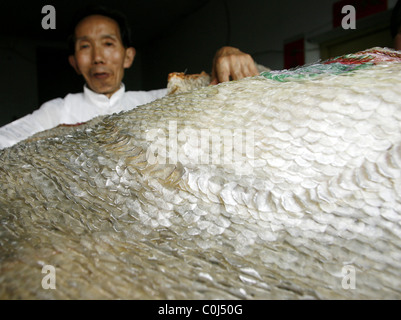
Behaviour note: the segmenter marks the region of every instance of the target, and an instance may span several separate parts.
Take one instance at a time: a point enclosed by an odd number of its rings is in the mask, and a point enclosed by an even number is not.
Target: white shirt
[[[0,149],[11,146],[18,142],[23,140],[38,132],[55,127],[60,124],[74,124],[87,121],[97,116],[130,110],[139,106],[150,102],[166,95],[168,89],[163,89],[147,91],[131,91],[125,92],[125,87],[123,83],[120,89],[109,98],[105,95],[96,93],[89,89],[85,84],[83,93],[69,94],[63,99],[59,98],[46,102],[38,109],[31,113],[0,128]]]

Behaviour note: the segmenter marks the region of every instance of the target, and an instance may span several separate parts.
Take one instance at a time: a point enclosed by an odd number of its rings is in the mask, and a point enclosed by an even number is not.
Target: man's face
[[[121,82],[124,75],[124,69],[130,67],[133,61],[135,54],[134,48],[124,48],[122,41],[118,24],[113,19],[99,15],[93,15],[85,18],[75,27],[75,54],[69,57],[69,61],[78,74],[82,74],[89,88],[95,92],[104,94],[110,98],[113,93],[120,89]]]

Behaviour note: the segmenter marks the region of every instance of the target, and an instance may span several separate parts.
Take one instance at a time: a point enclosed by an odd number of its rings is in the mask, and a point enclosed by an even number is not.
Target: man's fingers
[[[253,62],[251,66],[250,75],[251,76],[255,76],[260,74],[260,73],[255,63]]]
[[[259,74],[255,68],[255,70],[251,69],[246,66],[231,66],[231,69],[229,64],[225,65],[220,65],[216,67],[216,71],[212,75],[212,79],[211,84],[218,84],[219,82],[223,82],[230,81],[230,76],[232,80],[239,80],[241,79]]]
[[[225,57],[221,57],[216,61],[215,72],[216,70],[215,78],[216,78],[218,82],[224,82],[229,81],[230,73],[231,72],[230,68],[230,64],[227,58]]]
[[[233,80],[238,80],[242,79],[246,77],[254,76],[259,74],[254,61],[252,57],[248,54],[241,52],[239,49],[231,47],[224,47],[217,52],[213,62],[212,77],[211,84],[216,84],[222,82],[230,81],[230,77]]]
[[[223,82],[231,81],[230,80],[230,76],[229,72],[221,71],[223,72],[218,73],[218,78],[217,78],[220,83]]]
[[[241,79],[247,77],[258,75],[259,73],[257,69],[253,59],[248,55],[244,55],[243,57],[242,55],[240,62],[238,62],[238,70],[240,70],[240,72],[237,71],[240,75],[241,78],[238,79]]]
[[[230,73],[231,76],[233,80],[239,80],[245,77],[243,72],[241,71],[243,70],[237,69],[233,69]]]
[[[212,79],[209,85],[217,85],[218,84],[218,80],[216,78],[212,78]]]

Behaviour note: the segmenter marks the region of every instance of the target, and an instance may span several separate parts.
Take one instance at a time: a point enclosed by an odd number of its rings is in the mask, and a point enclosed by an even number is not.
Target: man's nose
[[[102,48],[98,47],[99,46],[94,46],[93,51],[93,63],[96,64],[103,64],[104,62],[104,57]]]

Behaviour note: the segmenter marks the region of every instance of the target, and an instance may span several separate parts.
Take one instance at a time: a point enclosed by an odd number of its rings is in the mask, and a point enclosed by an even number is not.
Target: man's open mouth
[[[96,79],[104,79],[108,77],[109,77],[109,73],[103,72],[98,72],[93,74]]]

